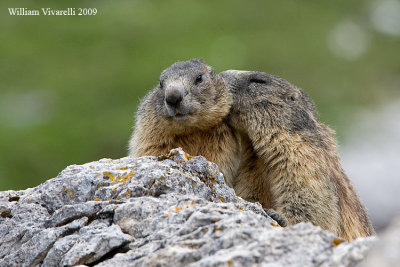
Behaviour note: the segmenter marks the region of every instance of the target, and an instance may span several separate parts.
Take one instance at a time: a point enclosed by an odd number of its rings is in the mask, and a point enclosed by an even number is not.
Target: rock
[[[376,238],[362,238],[350,243],[345,243],[331,234],[309,223],[301,223],[290,227],[282,228],[264,212],[260,204],[247,202],[237,197],[232,189],[227,186],[217,166],[202,157],[191,157],[180,149],[174,149],[167,155],[158,157],[122,158],[117,160],[105,159],[81,165],[70,165],[56,177],[34,188],[21,191],[0,191],[0,266],[150,266],[247,266],[258,265],[281,266],[353,266],[363,259]]]

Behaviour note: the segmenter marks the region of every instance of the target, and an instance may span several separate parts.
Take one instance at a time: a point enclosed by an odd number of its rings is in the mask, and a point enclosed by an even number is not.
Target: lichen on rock
[[[172,149],[169,154],[159,157],[123,158],[115,160],[105,159],[81,165],[70,165],[56,177],[36,187],[25,190],[0,192],[0,266],[72,266],[76,265],[105,266],[245,266],[268,264],[287,266],[320,266],[351,266],[362,260],[375,238],[360,239],[355,242],[340,244],[335,236],[309,223],[302,223],[290,227],[282,228],[266,215],[260,204],[247,202],[236,196],[233,190],[225,184],[224,179],[217,166],[200,156],[193,158],[180,149]]]

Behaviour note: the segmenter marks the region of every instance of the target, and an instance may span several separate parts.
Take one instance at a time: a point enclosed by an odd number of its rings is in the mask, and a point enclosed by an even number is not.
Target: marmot
[[[372,235],[374,231],[363,207],[350,181],[341,167],[335,141],[332,130],[317,120],[316,110],[312,101],[304,91],[292,85],[283,79],[261,72],[231,70],[218,74],[224,79],[234,98],[229,118],[229,124],[237,130],[241,135],[244,157],[239,168],[239,173],[233,181],[233,186],[237,194],[247,200],[260,202],[264,208],[273,209],[283,216],[289,224],[295,224],[301,222],[311,222],[339,236],[348,241],[361,237]]]
[[[186,152],[193,156],[200,155],[217,164],[223,174],[228,185],[232,187],[232,181],[238,169],[241,155],[240,150],[239,136],[226,121],[232,102],[232,96],[221,78],[215,74],[214,70],[199,59],[195,59],[184,62],[176,62],[161,73],[159,84],[142,99],[138,109],[134,131],[129,144],[129,155],[135,157],[148,155],[155,156],[165,154],[173,148],[180,147]]]

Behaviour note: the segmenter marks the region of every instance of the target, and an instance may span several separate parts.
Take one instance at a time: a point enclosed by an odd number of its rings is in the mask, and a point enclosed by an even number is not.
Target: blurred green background
[[[128,139],[131,133],[136,109],[141,97],[156,85],[160,72],[174,62],[194,58],[202,58],[219,72],[228,69],[241,69],[265,71],[282,77],[307,91],[315,101],[322,120],[337,131],[339,140],[353,113],[358,109],[382,104],[398,95],[400,67],[400,47],[399,28],[386,18],[396,18],[390,8],[382,8],[383,1],[348,0],[328,1],[210,1],[185,1],[181,0],[161,1],[142,0],[131,1],[1,1],[0,9],[0,190],[29,188],[55,176],[69,164],[79,164],[104,158],[118,158],[126,156]],[[42,8],[95,7],[99,12],[94,16],[9,16],[9,7]]]

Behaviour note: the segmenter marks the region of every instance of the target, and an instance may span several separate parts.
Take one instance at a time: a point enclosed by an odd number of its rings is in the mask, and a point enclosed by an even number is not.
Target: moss
[[[334,238],[332,241],[332,243],[334,246],[338,246],[339,244],[343,243],[343,240],[338,238]]]
[[[151,189],[155,183],[156,179],[154,178],[153,177],[152,182],[149,186],[149,189]]]
[[[103,178],[106,179],[110,179],[112,180],[116,177],[109,172],[107,171],[105,172],[103,172]]]
[[[68,193],[69,189],[65,186],[63,186],[62,196],[63,195],[64,196]]]
[[[173,151],[175,152],[171,152],[171,153],[158,156],[157,159],[158,161],[162,161],[166,159],[171,159],[179,152],[177,151]]]
[[[188,160],[192,160],[190,159],[194,158],[185,152],[184,154],[186,159]]]

